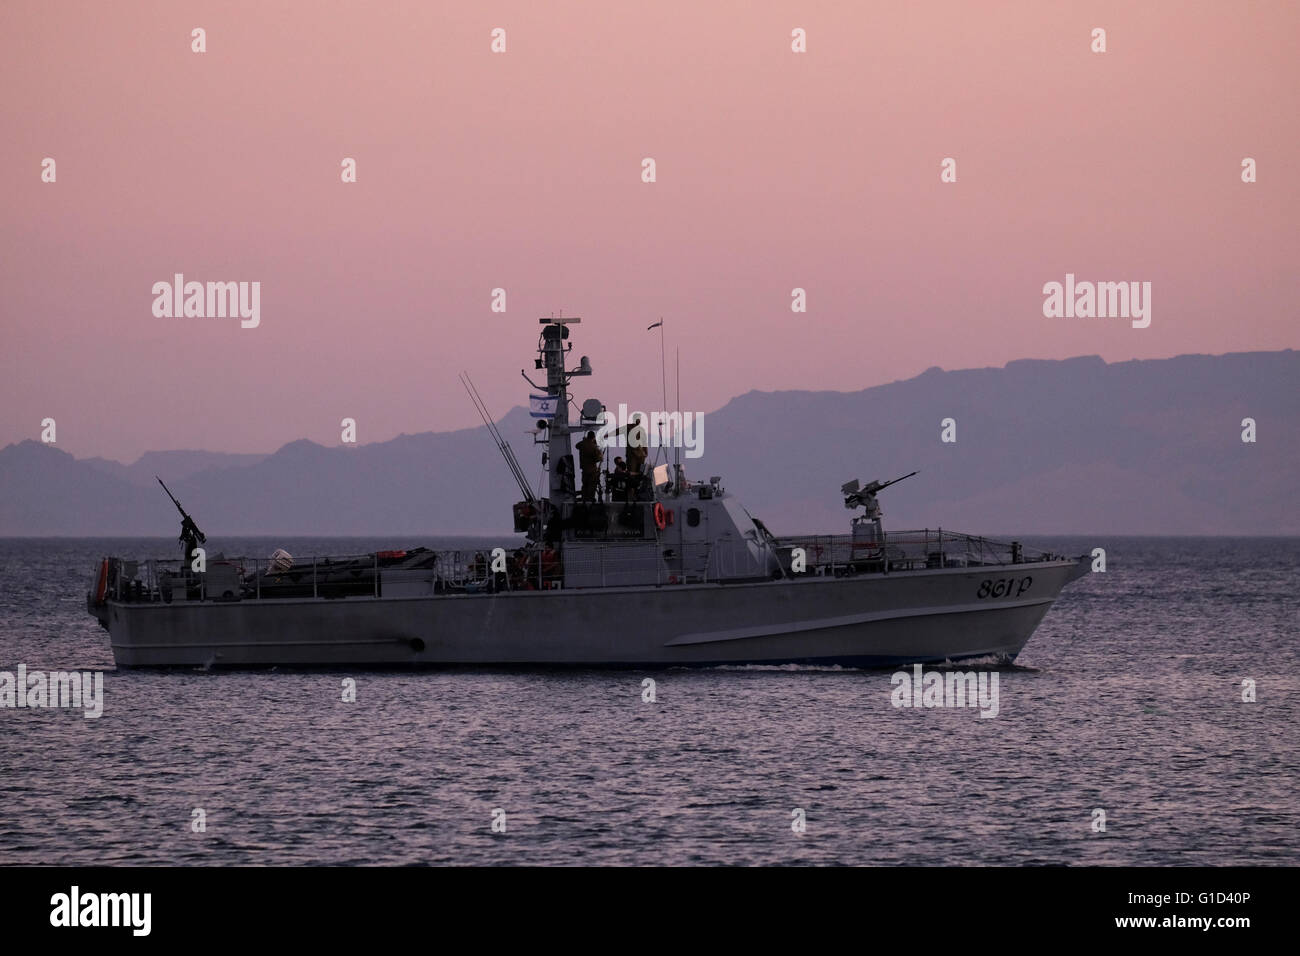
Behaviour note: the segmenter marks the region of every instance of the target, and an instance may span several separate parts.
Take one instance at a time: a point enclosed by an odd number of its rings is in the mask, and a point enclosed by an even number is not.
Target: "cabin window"
[[[700,509],[691,507],[687,511],[687,522],[690,527],[697,527],[700,522]]]

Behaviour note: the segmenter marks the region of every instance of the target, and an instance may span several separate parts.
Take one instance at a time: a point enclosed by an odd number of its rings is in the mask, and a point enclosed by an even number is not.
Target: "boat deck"
[[[222,602],[312,598],[383,597],[489,594],[503,591],[564,589],[564,564],[582,562],[585,580],[599,587],[626,586],[627,568],[647,569],[646,587],[747,580],[728,573],[706,554],[696,555],[689,565],[705,570],[684,574],[685,559],[675,551],[671,530],[656,541],[632,544],[571,542],[571,552],[535,546],[503,551],[494,563],[507,569],[493,573],[494,550],[436,550],[423,548],[352,555],[313,556],[288,563],[269,558],[210,556],[202,573],[187,571],[177,559],[133,560],[108,556],[103,600],[124,603]],[[946,568],[1003,566],[1057,560],[1061,557],[982,537],[950,531],[923,529],[885,533],[875,540],[853,535],[813,535],[770,539],[786,576],[841,577]]]

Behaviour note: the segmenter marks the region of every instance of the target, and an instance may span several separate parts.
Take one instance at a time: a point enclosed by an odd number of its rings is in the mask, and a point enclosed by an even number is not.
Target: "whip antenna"
[[[482,399],[467,372],[462,372],[459,377],[474,405],[522,492],[526,501],[531,503],[536,501],[536,497],[529,486],[525,476],[508,442],[506,442],[491,418]]]

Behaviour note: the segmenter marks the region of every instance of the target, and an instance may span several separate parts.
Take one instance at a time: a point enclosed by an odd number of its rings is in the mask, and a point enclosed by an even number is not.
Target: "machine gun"
[[[867,507],[869,511],[875,503],[875,495],[880,491],[892,485],[915,475],[918,471],[913,472],[895,479],[883,482],[875,480],[862,487],[857,479],[841,486],[841,492],[845,497],[845,507],[849,509],[860,507]]]
[[[183,546],[183,566],[192,559],[195,548],[206,542],[206,537],[170,491],[160,477],[155,476],[159,483],[172,501],[183,519],[179,539]]]

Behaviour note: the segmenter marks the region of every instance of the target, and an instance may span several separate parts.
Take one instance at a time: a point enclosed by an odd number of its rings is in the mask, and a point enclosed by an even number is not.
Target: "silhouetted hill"
[[[111,460],[97,457],[83,460],[88,464],[106,473],[143,487],[157,487],[155,476],[160,476],[171,486],[172,481],[179,481],[206,469],[251,465],[265,459],[267,455],[255,454],[235,454],[190,450],[147,452],[130,466]]]
[[[121,478],[104,473],[98,468],[54,447],[30,440],[0,449],[0,530],[7,535],[46,535],[50,534],[94,536],[143,531],[160,526],[144,491]]]
[[[1059,361],[1017,360],[1000,369],[930,370],[914,378],[853,392],[749,392],[705,416],[704,458],[684,462],[693,479],[715,475],[777,533],[847,530],[838,487],[849,479],[891,478],[919,468],[921,474],[881,494],[888,527],[940,526],[985,533],[1300,534],[1300,352],[1288,351],[1106,363],[1096,356]],[[301,439],[268,456],[180,452],[149,453],[133,465],[78,459],[32,440],[0,449],[0,535],[170,534],[177,522],[171,504],[151,480],[157,470],[209,534],[469,534],[507,532],[518,490],[483,428],[411,435],[360,447],[326,447]],[[541,472],[528,412],[516,407],[499,424],[535,486]],[[1259,424],[1256,444],[1239,440],[1246,416]],[[940,442],[940,422],[955,418],[957,442]]]
[[[840,527],[847,517],[834,493],[848,479],[892,478],[918,468],[921,474],[881,493],[888,527],[940,526],[997,533],[1109,532],[1139,534],[1300,533],[1300,389],[1300,352],[1288,351],[1106,363],[1096,356],[1059,361],[1014,361],[1004,368],[944,372],[934,368],[913,379],[851,393],[806,392],[748,393],[707,419],[705,469],[729,476],[728,484],[775,528]],[[1258,442],[1243,444],[1241,421],[1248,416],[1257,420]],[[957,443],[940,442],[940,420],[956,419]]]

